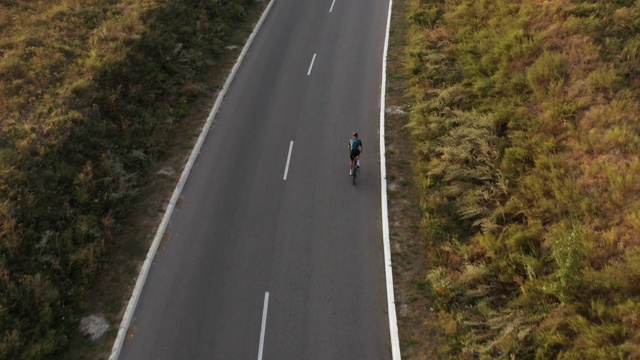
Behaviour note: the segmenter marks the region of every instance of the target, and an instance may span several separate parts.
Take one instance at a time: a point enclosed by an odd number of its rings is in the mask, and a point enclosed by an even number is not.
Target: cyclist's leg
[[[354,158],[354,157],[350,152],[349,172],[350,176],[352,173]]]
[[[352,162],[355,162],[355,164],[352,164],[352,167],[359,167],[360,153],[361,152],[357,149],[353,149],[351,153]]]

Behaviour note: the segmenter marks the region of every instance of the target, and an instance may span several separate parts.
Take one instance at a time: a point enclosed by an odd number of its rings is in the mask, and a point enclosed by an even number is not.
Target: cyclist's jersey
[[[362,145],[362,141],[358,138],[353,138],[349,140],[352,152],[354,150],[359,150],[359,146],[360,148]]]

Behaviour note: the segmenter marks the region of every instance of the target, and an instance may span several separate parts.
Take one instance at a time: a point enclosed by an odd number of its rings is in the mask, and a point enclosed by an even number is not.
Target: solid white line
[[[333,0],[332,4],[330,8],[329,12],[332,12],[333,6],[334,8],[335,0]]]
[[[264,11],[245,45],[220,92],[195,145],[173,193],[146,257],[139,274],[133,291],[119,327],[117,336],[113,346],[109,359],[114,360],[118,359],[120,353],[129,327],[143,288],[149,273],[151,265],[169,222],[176,204],[209,130],[214,121],[214,118],[229,87],[252,42],[263,23],[275,0],[271,0]]]
[[[309,76],[313,67],[314,62],[316,57],[316,53],[314,53],[310,66],[308,70],[307,76]]]
[[[384,137],[385,112],[386,80],[386,72],[387,56],[392,7],[392,0],[389,0],[389,6],[383,56],[380,115],[380,160],[381,182],[381,197],[382,223],[384,250],[385,268],[389,322],[392,357],[393,360],[400,360],[401,356],[395,304],[393,282],[389,230],[387,199],[387,191],[385,147]]]
[[[286,180],[290,163],[290,160],[292,152],[293,145],[294,141],[291,141],[290,143],[289,152],[287,158],[285,169],[284,173],[283,180]]]
[[[262,360],[263,354],[264,344],[264,340],[266,328],[267,313],[268,307],[269,296],[269,292],[266,292],[265,295],[263,309],[263,310],[260,339],[259,346],[258,360]]]

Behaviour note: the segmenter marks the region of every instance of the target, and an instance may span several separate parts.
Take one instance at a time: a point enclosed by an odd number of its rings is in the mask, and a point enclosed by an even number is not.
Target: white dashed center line
[[[259,351],[257,359],[262,360],[264,347],[264,342],[266,325],[267,315],[269,296],[269,292],[267,292],[266,291],[264,300],[263,311],[261,327],[260,341],[259,346]]]
[[[288,154],[285,168],[284,173],[283,180],[286,180],[290,163],[291,156],[292,152],[293,144],[295,142],[291,141],[290,143],[289,150]]]
[[[314,53],[311,63],[308,70],[307,76],[310,75],[311,72],[314,64],[315,59],[317,54]]]

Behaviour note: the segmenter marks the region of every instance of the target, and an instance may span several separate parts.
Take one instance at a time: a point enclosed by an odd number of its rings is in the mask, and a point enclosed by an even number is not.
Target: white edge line
[[[332,4],[330,8],[329,12],[332,12],[332,10],[334,6],[336,0],[333,0]]]
[[[286,180],[290,163],[290,161],[294,142],[293,139],[290,143],[289,150],[286,163],[283,179],[284,180]]]
[[[390,246],[387,200],[387,194],[386,167],[384,131],[385,117],[386,76],[387,55],[392,8],[392,0],[390,0],[388,12],[387,25],[383,55],[381,96],[380,115],[380,160],[381,182],[381,197],[382,225],[384,249],[385,269],[390,334],[392,357],[393,360],[400,360],[401,356],[395,304]]]
[[[314,53],[311,63],[308,70],[307,76],[309,76],[312,70],[315,59],[317,54],[315,53]]]
[[[109,359],[114,360],[118,359],[129,327],[135,310],[150,269],[151,265],[156,254],[178,199],[181,193],[185,183],[198,155],[223,99],[231,83],[253,40],[263,23],[275,0],[271,0],[261,16],[226,80],[225,84],[220,92],[195,145],[181,175],[180,179],[175,188],[166,210],[141,269],[131,296],[121,322]]]
[[[258,360],[262,360],[264,347],[264,341],[266,329],[266,324],[268,308],[269,296],[269,292],[266,292],[265,294],[262,319],[261,328],[260,340],[259,345]]]

